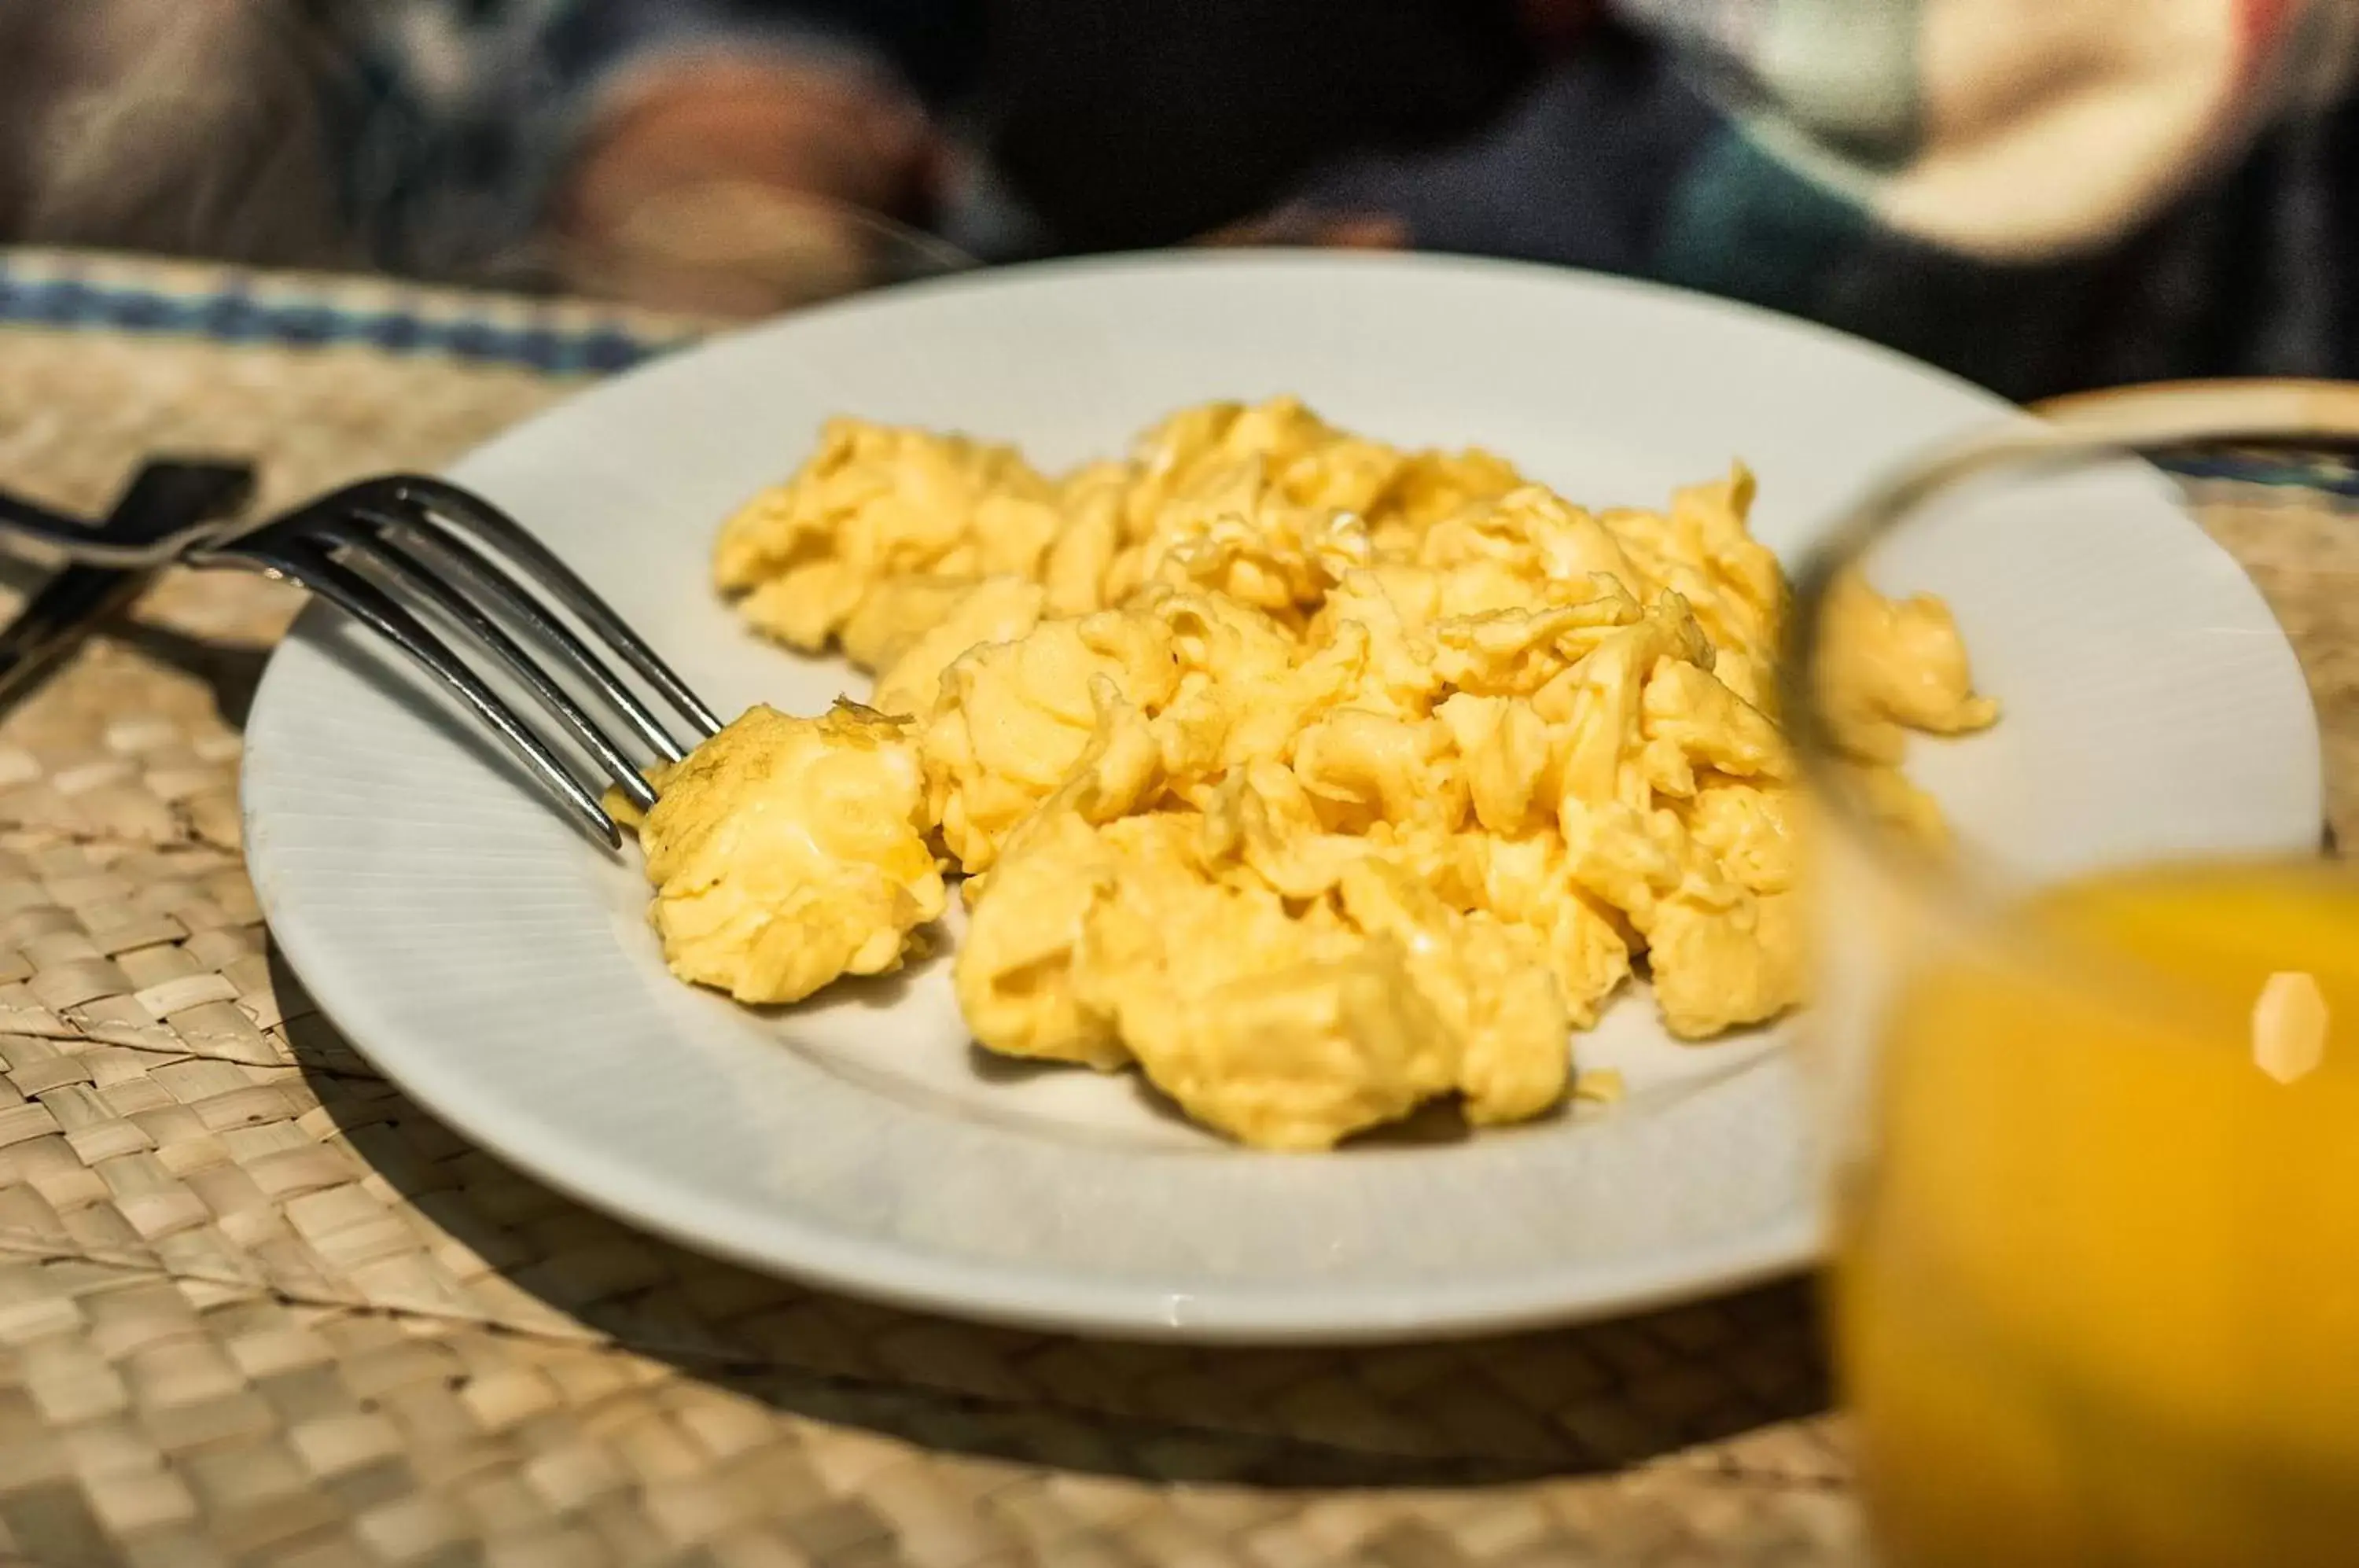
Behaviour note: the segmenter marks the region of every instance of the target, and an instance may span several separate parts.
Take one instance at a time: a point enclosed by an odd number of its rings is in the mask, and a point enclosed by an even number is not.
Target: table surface
[[[1857,1561],[1860,1533],[1806,1285],[1799,1280],[1625,1322],[1487,1341],[1371,1350],[1211,1351],[1110,1344],[938,1321],[811,1291],[691,1255],[580,1207],[444,1129],[353,1053],[277,964],[241,866],[234,797],[239,719],[293,597],[256,579],[172,576],[0,723],[0,1553],[39,1563],[699,1563],[939,1568],[1063,1565],[1820,1564]],[[215,451],[259,457],[268,506],[374,470],[433,467],[582,383],[696,335],[679,319],[105,257],[0,253],[0,484],[94,512],[147,454]],[[2319,490],[2238,488],[2209,494],[2204,515],[2249,558],[2296,627],[2359,582],[2359,541]],[[2345,764],[2359,746],[2359,673],[2321,702]],[[30,577],[0,572],[12,605]]]

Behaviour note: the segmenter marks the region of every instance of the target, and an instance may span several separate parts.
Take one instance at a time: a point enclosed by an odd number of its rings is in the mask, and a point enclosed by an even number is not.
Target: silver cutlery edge
[[[642,810],[656,800],[644,767],[526,644],[538,644],[625,724],[647,762],[679,760],[688,749],[657,712],[590,646],[594,640],[647,685],[700,741],[722,727],[715,714],[625,621],[556,555],[495,504],[446,481],[416,474],[388,475],[345,486],[255,525],[226,520],[249,496],[253,474],[240,464],[153,463],[144,469],[106,518],[93,525],[0,493],[0,539],[33,545],[67,561],[0,636],[0,697],[26,684],[140,592],[157,571],[168,566],[252,571],[301,586],[386,639],[440,682],[465,711],[500,737],[585,831],[610,848],[620,846],[620,831],[603,805],[598,774]],[[597,770],[585,779],[429,624],[430,616],[506,670]]]

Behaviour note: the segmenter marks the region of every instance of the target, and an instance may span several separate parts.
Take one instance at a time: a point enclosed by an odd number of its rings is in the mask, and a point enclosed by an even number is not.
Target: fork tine
[[[332,558],[326,548],[299,530],[317,525],[308,507],[303,514],[240,537],[209,551],[212,557],[249,564],[290,581],[333,604],[386,638],[450,689],[478,717],[491,727],[568,807],[578,823],[610,849],[621,846],[620,830],[602,807],[599,795],[579,780],[528,725],[412,613],[377,585]]]
[[[611,709],[620,714],[643,741],[667,760],[680,761],[686,750],[654,712],[592,651],[561,618],[550,614],[538,598],[519,587],[497,563],[462,532],[436,528],[422,508],[377,506],[364,503],[356,506],[354,514],[398,533],[406,548],[526,626],[603,697]]]
[[[502,555],[547,589],[658,691],[693,725],[701,738],[713,735],[723,726],[715,715],[597,593],[527,530],[493,504],[447,482],[423,476],[403,475],[378,482],[388,493],[426,510],[447,526]]]
[[[398,583],[427,600],[441,614],[461,626],[525,684],[578,741],[603,765],[610,779],[643,810],[654,805],[657,794],[631,760],[560,685],[513,639],[491,615],[374,520],[349,517],[323,520],[318,536],[343,547],[388,572]]]

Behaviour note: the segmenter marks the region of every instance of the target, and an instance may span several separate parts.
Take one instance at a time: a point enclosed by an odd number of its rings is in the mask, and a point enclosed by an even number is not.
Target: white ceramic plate
[[[1625,998],[1582,1054],[1626,1069],[1634,1092],[1617,1109],[1453,1141],[1390,1140],[1318,1159],[1242,1153],[1164,1117],[1125,1078],[996,1067],[972,1053],[940,962],[797,1013],[760,1017],[669,980],[645,925],[636,865],[602,856],[363,637],[316,608],[273,660],[251,714],[244,774],[249,860],[277,942],[321,1004],[385,1072],[455,1127],[562,1190],[690,1244],[807,1279],[943,1312],[1125,1334],[1210,1339],[1368,1338],[1487,1329],[1605,1313],[1729,1286],[1806,1263],[1819,1234],[1789,1063],[1772,1038],[1681,1050],[1659,1034],[1644,997]],[[596,388],[473,454],[453,474],[511,507],[602,590],[725,713],[759,699],[810,711],[861,681],[840,667],[799,661],[742,633],[706,586],[708,541],[734,504],[796,466],[823,417],[839,411],[1015,439],[1046,465],[1107,452],[1157,415],[1194,400],[1298,392],[1336,421],[1406,444],[1483,442],[1584,503],[1648,503],[1744,454],[1761,475],[1760,534],[1788,555],[1873,471],[1921,442],[2003,412],[1991,397],[1892,354],[1742,307],[1564,271],[1438,259],[1247,255],[1136,258],[975,275],[794,316]],[[2298,670],[2255,592],[2144,469],[2049,488],[2035,502],[1927,529],[1887,562],[1894,584],[1949,593],[2008,721],[1989,737],[1928,754],[1922,770],[1972,835],[2037,872],[2171,848],[2306,848],[2320,822],[2315,727]]]

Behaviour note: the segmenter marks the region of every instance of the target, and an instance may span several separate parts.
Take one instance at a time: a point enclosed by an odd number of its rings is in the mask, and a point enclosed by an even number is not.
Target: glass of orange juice
[[[1864,501],[1799,582],[1790,704],[1820,789],[1827,964],[1809,1042],[1826,1096],[1836,1225],[1830,1314],[1878,1560],[1886,1568],[2305,1568],[2359,1563],[2359,867],[2323,849],[2212,855],[2193,826],[2173,854],[2096,862],[2049,878],[2012,870],[1970,837],[1936,846],[1864,789],[1841,699],[1846,635],[1829,592],[1969,490],[2044,483],[2135,457],[2218,445],[2348,447],[2359,439],[2359,387],[2256,382],[2142,388],[2095,396],[1928,458]],[[2359,518],[2290,511],[2243,519],[2251,539],[2304,530],[2308,597],[2278,610],[2333,730],[2338,704],[2359,719]],[[2359,777],[2328,779],[2329,814],[2358,810]],[[2359,740],[2329,735],[2329,768]],[[1940,582],[1879,584],[1940,593]]]

